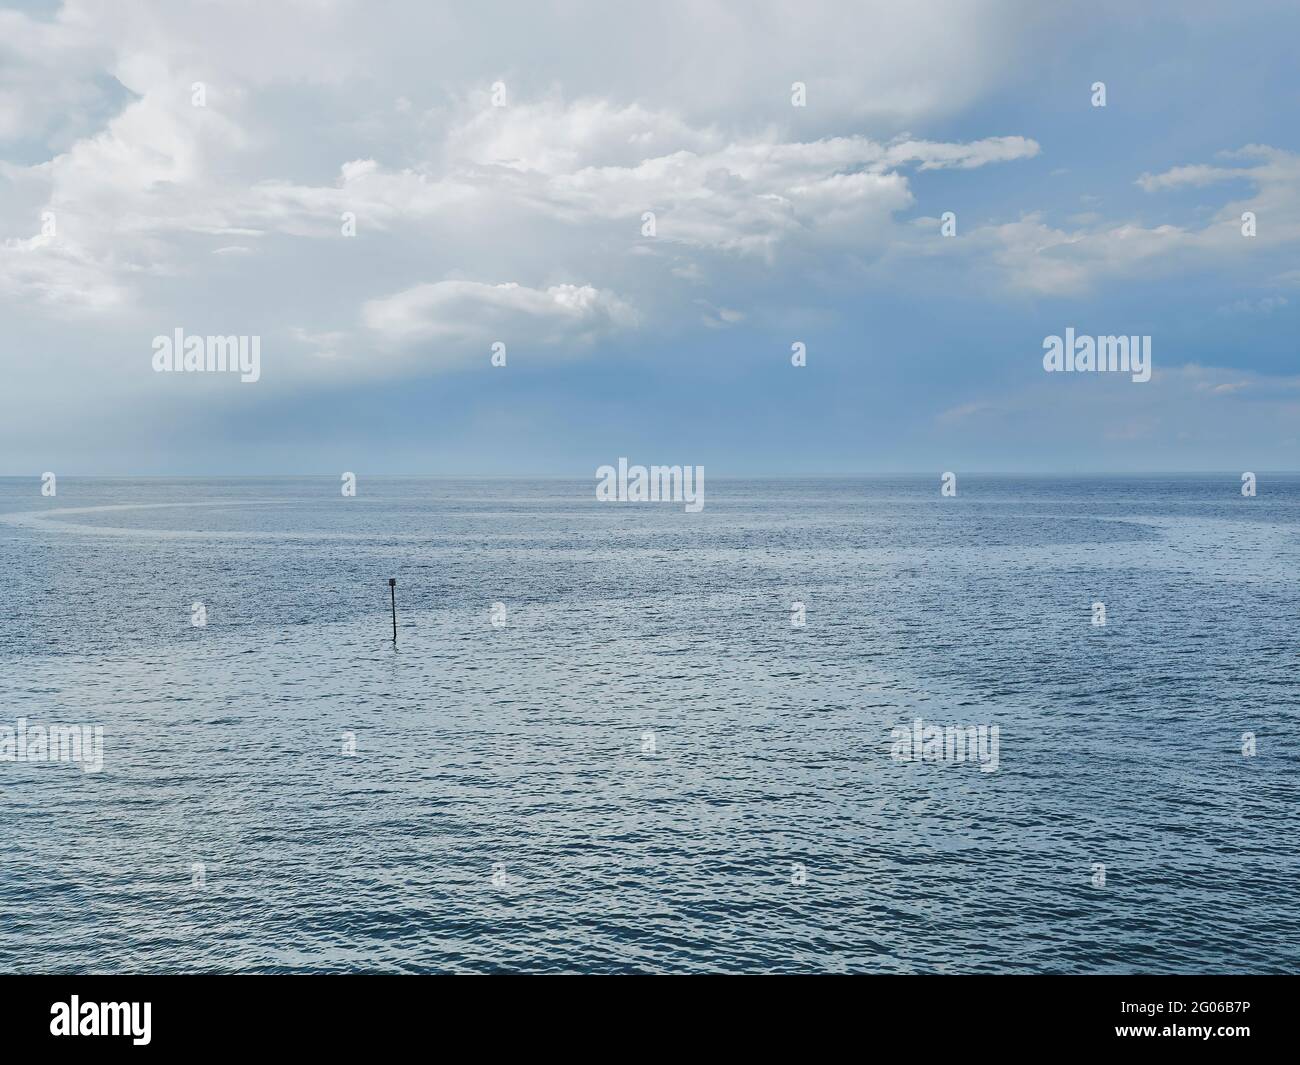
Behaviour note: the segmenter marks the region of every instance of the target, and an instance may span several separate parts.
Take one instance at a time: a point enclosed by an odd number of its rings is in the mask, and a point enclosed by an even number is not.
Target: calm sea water
[[[671,504],[597,504],[593,482],[361,478],[358,497],[343,499],[337,479],[59,480],[57,498],[41,498],[36,479],[0,479],[0,723],[102,725],[105,767],[95,774],[61,763],[0,762],[0,969],[8,971],[466,971],[1275,972],[1300,968],[1296,848],[1300,478],[1261,475],[1258,498],[1242,498],[1235,475],[1096,479],[960,477],[957,498],[940,499],[937,479],[709,481],[702,514]],[[889,730],[914,720],[1000,727],[1000,769],[893,761]],[[391,645],[388,577],[398,578],[399,643]],[[1107,626],[1092,626],[1092,602],[1106,603]],[[792,626],[792,602],[806,604],[806,626]],[[191,625],[192,603],[205,604],[207,626]]]

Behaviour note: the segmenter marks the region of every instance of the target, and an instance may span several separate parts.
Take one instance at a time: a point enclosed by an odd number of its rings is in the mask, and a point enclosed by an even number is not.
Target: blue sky
[[[436,7],[425,4],[37,4],[0,9],[0,462],[1,474],[431,473],[584,476],[615,460],[704,465],[712,476],[813,473],[1296,469],[1300,437],[1300,131],[1299,10],[1285,3],[1103,3],[713,4],[695,1],[653,8],[578,3]],[[1065,331],[1152,336],[1153,378],[1043,373],[1042,340]],[[153,372],[151,340],[181,327],[187,334],[260,336],[261,378]],[[957,236],[939,235],[942,212],[956,212]],[[807,344],[808,365],[790,366],[792,342]],[[490,366],[492,342],[507,344],[507,366]],[[791,107],[792,82],[806,83],[807,107]],[[1257,236],[1241,235],[1244,210],[1257,214]],[[1093,82],[1106,83],[1106,107],[1091,106]],[[643,212],[655,212],[655,236],[642,236]],[[356,236],[342,235],[343,213],[356,215]]]

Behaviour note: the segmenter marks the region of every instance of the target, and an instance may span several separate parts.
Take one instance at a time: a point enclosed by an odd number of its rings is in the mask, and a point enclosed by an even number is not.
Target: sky
[[[1014,0],[591,3],[77,2],[0,5],[0,475],[444,474],[585,477],[613,462],[703,465],[712,477],[945,471],[1054,473],[1300,469],[1300,64],[1300,5],[1284,2],[1043,3]],[[1044,372],[1045,337],[1081,334],[1151,336],[1152,376]],[[155,337],[257,337],[261,375],[155,371]]]

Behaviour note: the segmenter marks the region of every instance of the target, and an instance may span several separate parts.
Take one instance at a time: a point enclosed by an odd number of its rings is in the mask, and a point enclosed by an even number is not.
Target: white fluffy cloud
[[[494,285],[462,280],[420,284],[383,298],[368,301],[363,308],[363,321],[372,332],[398,346],[422,345],[439,355],[441,351],[449,352],[453,360],[463,355],[469,346],[476,343],[483,353],[488,342],[504,337],[527,337],[527,343],[545,346],[587,344],[615,330],[636,327],[637,315],[620,297],[588,285],[561,284],[538,290],[510,282]]]
[[[1198,225],[1158,224],[1108,220],[1093,212],[1075,217],[1072,229],[1050,223],[1041,212],[1029,212],[1014,220],[973,227],[956,248],[937,246],[928,238],[938,221],[925,220],[925,237],[899,249],[926,256],[956,250],[974,264],[992,268],[995,277],[1013,288],[1049,295],[1084,295],[1103,281],[1149,279],[1286,252],[1300,243],[1300,154],[1262,145],[1252,145],[1220,155],[1247,164],[1229,167],[1200,164],[1175,167],[1161,174],[1143,174],[1135,181],[1146,192],[1156,196],[1174,190],[1241,182],[1242,194],[1211,209],[1206,220]],[[1256,216],[1256,236],[1243,235],[1243,213]]]
[[[360,237],[394,247],[385,278],[361,271],[350,282],[352,310],[316,322],[317,307],[304,307],[288,332],[293,340],[329,332],[329,350],[360,372],[374,361],[347,357],[376,339],[411,350],[413,340],[439,342],[426,365],[455,365],[472,346],[515,325],[539,346],[572,349],[645,323],[693,319],[708,277],[728,272],[727,255],[771,264],[784,247],[813,255],[850,247],[878,255],[887,248],[897,215],[914,205],[909,172],[965,169],[1031,158],[1040,148],[1023,136],[995,136],[961,144],[902,137],[883,142],[859,133],[796,140],[775,121],[755,130],[741,123],[699,122],[672,108],[594,97],[568,98],[558,88],[533,101],[512,93],[507,107],[494,107],[485,90],[449,96],[435,109],[416,115],[405,96],[387,113],[337,116],[366,128],[353,139],[378,150],[336,161],[331,181],[292,180],[296,155],[309,149],[309,134],[277,123],[262,104],[276,89],[243,63],[206,83],[208,106],[192,106],[191,77],[204,70],[188,41],[175,52],[152,53],[119,26],[116,71],[135,95],[102,129],[34,167],[6,165],[0,176],[17,193],[2,220],[20,233],[0,244],[0,293],[38,305],[103,311],[128,305],[142,314],[169,314],[167,278],[200,288],[238,262],[252,287],[315,271],[342,245],[340,219],[354,216]],[[57,235],[48,239],[20,235],[45,210],[57,219]],[[708,325],[725,327],[745,319],[743,307],[705,315]],[[655,215],[653,242],[641,231],[647,212]],[[154,39],[168,28],[165,20],[147,25]],[[341,278],[349,258],[336,254],[334,267]],[[285,77],[301,76],[294,62],[286,62]],[[334,93],[326,101],[336,107],[349,99]]]
[[[950,254],[974,279],[1039,293],[1082,293],[1102,279],[1147,276],[1300,241],[1297,156],[1263,146],[1156,174],[1129,175],[1154,197],[1212,185],[1221,205],[1197,226],[1092,219],[1068,224],[1036,212],[967,225],[951,244],[908,222],[923,181],[979,184],[978,167],[1024,168],[1041,150],[1027,130],[976,127],[967,140],[916,136],[1000,87],[1043,19],[1022,2],[759,3],[744,5],[682,0],[646,8],[525,4],[501,12],[412,3],[383,18],[365,3],[201,4],[72,0],[51,20],[0,12],[0,303],[33,325],[83,329],[66,347],[65,362],[137,366],[151,336],[176,327],[267,336],[268,388],[283,374],[408,372],[465,364],[494,340],[565,358],[622,335],[651,336],[700,325],[725,331],[761,319],[783,276],[836,275],[844,264]],[[1244,209],[1259,212],[1259,238],[1243,241],[1237,219]],[[792,82],[807,84],[808,107],[790,106]],[[505,82],[508,106],[493,107],[490,85]],[[193,83],[206,85],[207,107],[191,105]],[[43,211],[55,216],[56,234],[39,236]],[[341,235],[343,214],[356,216],[357,237]],[[645,213],[655,214],[655,237],[642,236]],[[276,362],[277,344],[304,357]],[[30,358],[24,372],[48,373]]]

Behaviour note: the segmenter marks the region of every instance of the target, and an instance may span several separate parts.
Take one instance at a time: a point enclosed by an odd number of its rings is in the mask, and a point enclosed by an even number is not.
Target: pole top
[[[395,586],[396,582],[395,578],[389,578],[388,583],[390,587]]]

